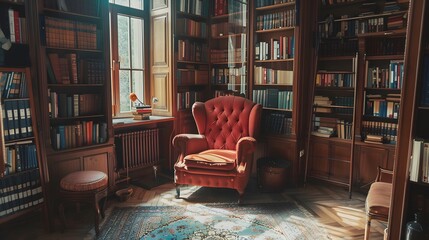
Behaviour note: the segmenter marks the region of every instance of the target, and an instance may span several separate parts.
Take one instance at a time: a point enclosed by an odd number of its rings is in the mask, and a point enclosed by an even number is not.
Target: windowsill
[[[135,120],[131,117],[123,118],[116,118],[112,119],[113,128],[116,130],[116,129],[120,129],[132,127],[154,124],[166,122],[172,122],[174,121],[174,117],[159,116],[150,116],[150,120]]]

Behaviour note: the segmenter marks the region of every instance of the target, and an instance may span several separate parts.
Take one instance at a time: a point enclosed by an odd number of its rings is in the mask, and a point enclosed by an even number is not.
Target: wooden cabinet
[[[75,152],[63,153],[49,156],[49,170],[53,187],[56,189],[59,185],[61,178],[70,173],[75,171],[90,170],[94,170],[101,171],[107,174],[109,179],[109,183],[108,185],[111,190],[114,186],[115,182],[115,169],[114,150],[113,146],[108,146],[104,147],[100,147],[91,149],[87,149],[83,154],[79,152]]]
[[[360,191],[367,192],[369,189],[371,183],[375,181],[377,173],[378,166],[391,170],[393,170],[394,157],[395,149],[393,146],[389,148],[382,147],[378,147],[365,144],[359,144],[359,142],[355,148],[354,171],[353,178],[354,176],[354,181],[353,181],[356,191]]]
[[[317,179],[331,182],[336,184],[348,186],[350,176],[349,171],[351,162],[350,160],[351,144],[347,141],[335,139],[326,139],[319,137],[314,137],[310,139],[309,157],[310,159],[307,171],[307,176]]]

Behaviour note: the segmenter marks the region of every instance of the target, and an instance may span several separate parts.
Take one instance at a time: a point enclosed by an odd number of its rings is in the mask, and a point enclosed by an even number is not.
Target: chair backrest
[[[196,102],[193,106],[192,110],[199,134],[205,135],[210,149],[219,149],[236,150],[236,145],[240,138],[248,136],[256,138],[259,131],[260,120],[261,118],[262,106],[242,97],[234,96],[222,96],[208,100],[204,103],[200,102]]]

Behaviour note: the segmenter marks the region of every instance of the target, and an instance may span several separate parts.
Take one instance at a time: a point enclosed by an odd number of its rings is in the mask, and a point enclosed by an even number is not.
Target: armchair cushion
[[[191,168],[196,168],[216,170],[233,170],[236,166],[236,152],[231,150],[226,150],[210,149],[212,150],[207,150],[197,154],[193,154],[187,155],[184,159],[185,165],[188,169]]]

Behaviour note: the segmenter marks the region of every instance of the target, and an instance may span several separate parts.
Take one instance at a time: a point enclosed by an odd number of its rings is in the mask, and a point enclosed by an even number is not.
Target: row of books
[[[232,68],[214,67],[212,68],[211,75],[212,84],[229,84],[238,85],[245,84],[246,82],[246,67],[244,66],[242,67]]]
[[[90,59],[78,58],[77,54],[73,53],[67,54],[49,53],[47,61],[47,70],[49,83],[54,84],[101,84],[105,82],[105,70],[103,61],[100,59]]]
[[[314,129],[311,134],[316,136],[323,137],[337,137],[341,139],[352,139],[352,131],[353,123],[349,121],[341,119],[336,118],[324,117],[319,117],[315,116],[313,122],[314,120]]]
[[[0,72],[0,95],[2,99],[24,98],[28,97],[28,92],[26,79],[25,73],[21,72]]]
[[[208,69],[205,69],[201,68],[199,69],[177,69],[177,83],[179,86],[194,85],[205,85],[209,83]]]
[[[13,9],[9,9],[8,12],[9,27],[10,37],[10,41],[13,43],[22,43],[24,44],[28,42],[27,31],[26,18],[21,16],[20,15],[19,11]]]
[[[38,168],[38,164],[35,144],[30,141],[23,141],[25,142],[20,142],[14,145],[5,147],[5,154],[6,158],[4,159],[4,163],[7,164],[5,170],[4,174],[7,175],[31,169]]]
[[[107,141],[107,124],[103,122],[99,123],[92,121],[83,121],[72,125],[60,125],[51,127],[51,144],[54,149],[59,150],[74,148],[83,146],[96,144],[103,143]]]
[[[218,37],[223,37],[231,35],[232,36],[239,34],[244,34],[242,37],[246,37],[245,36],[244,32],[246,31],[246,27],[239,21],[235,21],[233,22],[229,22],[215,23],[211,24],[211,37],[215,38]]]
[[[100,114],[101,110],[100,101],[101,96],[97,94],[76,94],[58,93],[49,89],[48,92],[49,101],[48,110],[51,118],[72,117]]]
[[[355,55],[358,48],[358,42],[356,39],[344,40],[333,39],[331,40],[326,40],[322,42],[321,43],[319,47],[319,55],[322,56],[326,57],[335,56],[353,56]]]
[[[255,4],[257,8],[260,7],[269,6],[278,4],[287,3],[291,3],[296,1],[294,0],[256,0],[255,3]]]
[[[366,95],[365,115],[389,118],[398,119],[399,114],[400,102],[400,94],[388,94],[387,96],[377,95]]]
[[[190,14],[208,17],[209,9],[209,1],[207,0],[177,0],[177,9],[178,11]]]
[[[279,40],[271,38],[270,42],[263,42],[263,41],[256,43],[255,50],[255,60],[272,60],[285,59],[289,59],[294,57],[295,43],[295,38],[286,36],[279,36]]]
[[[422,63],[422,67],[423,69],[421,77],[421,95],[420,104],[423,106],[429,106],[429,55],[425,54],[427,55],[424,55]]]
[[[323,70],[319,70],[317,75],[316,76],[316,86],[325,87],[344,87],[353,88],[355,87],[354,74],[352,73],[324,73]]]
[[[375,39],[366,42],[366,51],[368,56],[373,55],[402,55],[404,54],[405,44],[405,38],[378,38],[380,39]]]
[[[413,139],[413,144],[412,155],[410,164],[409,169],[410,177],[410,181],[416,182],[420,182],[429,183],[429,143],[427,140],[418,138]]]
[[[101,38],[98,34],[97,26],[96,24],[63,19],[50,17],[45,17],[41,16],[42,33],[41,31],[42,39],[46,39],[46,46],[49,47],[69,48],[88,49],[98,49],[98,42]]]
[[[177,108],[178,110],[187,109],[191,108],[194,103],[203,99],[203,93],[201,92],[192,91],[189,91],[185,92],[181,92],[177,93]]]
[[[3,178],[0,182],[0,215],[1,217],[15,213],[21,211],[30,207],[38,205],[44,201],[43,196],[40,178],[39,169],[32,169],[34,170],[27,171],[17,174],[10,175]]]
[[[272,108],[277,108],[281,109],[292,110],[293,106],[293,92],[291,91],[280,91],[277,89],[266,89],[262,90],[253,90],[253,98],[252,100],[257,103],[260,103],[263,107]]]
[[[211,49],[210,54],[210,58],[213,63],[229,63],[240,62],[244,64],[246,60],[246,49],[238,48],[234,48],[236,49],[232,49],[228,50],[228,49],[223,50]]]
[[[353,2],[356,0],[321,0],[322,5],[333,5],[341,3],[346,3]]]
[[[201,22],[185,18],[178,18],[176,21],[176,31],[179,36],[186,36],[199,37],[203,38],[207,37],[207,25],[205,22]]]
[[[292,132],[292,118],[283,113],[275,113],[274,112],[267,114],[263,114],[262,118],[262,123],[264,127],[264,131],[269,134],[280,135],[290,135]]]
[[[178,60],[181,61],[190,61],[203,62],[207,62],[208,57],[207,54],[208,51],[207,44],[198,42],[195,42],[187,39],[185,40],[178,40]]]
[[[260,66],[255,66],[254,69],[254,83],[257,84],[270,84],[289,85],[293,85],[293,76],[294,72],[289,70],[278,70],[267,68]]]
[[[238,96],[245,97],[246,95],[246,91],[245,87],[240,87],[242,88],[238,91],[239,90],[215,90],[213,97],[226,96]]]
[[[3,132],[5,141],[12,140],[29,137],[33,136],[32,120],[31,119],[30,103],[28,99],[22,99],[18,100],[8,100],[3,102],[2,109]]]
[[[287,27],[294,27],[296,24],[296,10],[294,9],[288,9],[290,10],[286,10],[278,12],[261,15],[257,16],[256,23],[256,30],[265,30],[282,28]]]
[[[368,135],[372,136],[372,139],[376,138],[371,135],[377,136],[381,136],[382,138],[382,143],[386,143],[395,144],[397,141],[397,136],[398,124],[396,123],[392,123],[373,121],[363,121],[362,123],[361,134],[362,140],[365,140]],[[374,140],[371,141],[375,142]]]
[[[367,67],[367,81],[366,88],[380,88],[401,89],[402,87],[404,75],[404,61],[390,61],[388,68],[378,67],[380,66],[372,67]]]
[[[353,97],[337,96],[329,98],[329,97],[317,95],[314,98],[314,107],[315,107],[314,111],[320,113],[327,113],[348,114],[353,114],[353,111],[354,101]]]
[[[228,14],[240,12],[246,12],[246,9],[242,9],[245,8],[247,4],[243,4],[242,1],[221,0],[214,0],[214,6],[213,10],[214,10],[213,14],[214,16],[218,16]]]

